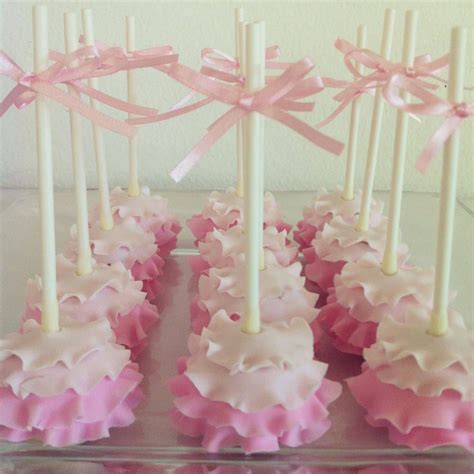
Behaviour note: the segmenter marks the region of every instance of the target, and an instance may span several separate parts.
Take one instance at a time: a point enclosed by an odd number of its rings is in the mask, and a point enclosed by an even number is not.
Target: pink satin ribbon
[[[238,59],[214,48],[206,48],[201,51],[202,61],[204,65],[201,69],[201,73],[219,80],[230,83],[244,83],[244,78],[239,74],[235,73],[240,67],[240,63]],[[275,45],[267,48],[265,52],[266,66],[267,69],[285,69],[291,65],[291,63],[273,61],[280,56],[281,52],[279,47]]]
[[[0,51],[0,74],[15,80],[17,84],[0,104],[0,118],[12,105],[20,109],[30,104],[36,97],[37,93],[41,93],[51,99],[73,110],[102,127],[117,133],[130,137],[136,133],[135,127],[126,122],[115,119],[101,112],[86,104],[76,97],[60,89],[57,84],[65,84],[74,87],[77,91],[114,108],[130,113],[148,116],[154,116],[158,114],[158,110],[127,103],[89,87],[80,81],[87,79],[109,75],[120,71],[148,67],[161,67],[177,62],[177,56],[157,48],[146,54],[131,56],[127,55],[121,48],[98,48],[94,46],[87,46],[69,54],[64,54],[52,51],[49,56],[56,62],[41,74],[25,73],[6,53]]]
[[[250,112],[258,112],[283,124],[303,136],[316,145],[331,153],[339,155],[345,146],[340,142],[316,130],[303,121],[287,112],[292,111],[312,111],[315,103],[298,101],[324,90],[324,86],[320,77],[305,77],[315,66],[310,59],[306,58],[291,65],[279,76],[274,78],[265,88],[251,95],[245,93],[241,84],[231,85],[227,84],[180,64],[173,64],[170,68],[169,76],[194,91],[206,96],[208,100],[214,100],[232,107],[227,111],[208,128],[208,132],[186,156],[171,173],[172,178],[178,182],[185,176],[206,152],[232,127]],[[169,113],[159,115],[158,120],[165,119]],[[134,119],[130,119],[130,123],[135,123]]]
[[[344,54],[344,62],[349,71],[356,79],[352,82],[347,82],[344,86],[344,81],[340,82],[340,86],[344,89],[333,98],[341,104],[324,120],[316,124],[315,128],[320,128],[336,118],[350,104],[364,93],[374,93],[376,88],[381,87],[385,89],[400,76],[408,78],[416,84],[429,89],[436,89],[438,85],[419,79],[426,76],[441,82],[447,82],[436,74],[448,66],[449,58],[447,54],[433,61],[428,54],[416,57],[412,68],[407,68],[400,64],[391,62],[371,50],[358,48],[345,40],[338,37],[335,43],[335,47]],[[365,76],[358,72],[353,62],[360,63],[372,72]]]
[[[474,104],[461,103],[455,104],[442,99],[416,84],[407,78],[402,76],[397,76],[384,91],[384,96],[389,104],[408,113],[413,113],[418,115],[437,116],[445,117],[444,121],[438,129],[432,136],[420,154],[416,162],[417,171],[424,172],[435,156],[453,133],[460,127],[465,120],[474,115]],[[404,90],[421,101],[418,103],[410,103],[400,97],[399,90]]]

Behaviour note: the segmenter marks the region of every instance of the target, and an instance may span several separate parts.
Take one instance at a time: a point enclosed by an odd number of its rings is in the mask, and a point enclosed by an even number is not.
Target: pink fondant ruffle
[[[252,413],[245,413],[232,407],[226,403],[214,401],[202,397],[197,389],[185,375],[180,374],[169,381],[170,390],[176,397],[175,404],[176,408],[172,413],[172,420],[177,430],[186,435],[195,437],[203,436],[202,444],[210,452],[216,452],[226,447],[239,446],[247,453],[277,451],[280,443],[287,446],[294,447],[313,442],[324,434],[330,427],[327,408],[328,404],[338,398],[341,392],[340,384],[324,379],[318,390],[298,409],[288,410],[279,405]],[[182,373],[185,364],[181,361],[180,368]]]
[[[130,312],[124,315],[118,314],[108,319],[116,338],[116,342],[130,349],[132,360],[136,358],[146,346],[146,340],[148,337],[148,332],[153,325],[158,321],[159,317],[157,308],[145,299],[141,304],[136,305]],[[41,319],[41,311],[36,307],[27,306],[21,320],[25,321],[29,319],[33,319],[40,323]]]
[[[218,227],[216,223],[211,218],[207,218],[200,214],[195,214],[185,222],[186,224],[196,239],[194,243],[197,246],[199,242],[204,240],[208,232],[211,232],[215,229],[227,230],[232,227],[240,223],[240,218],[238,215],[231,223],[225,227]],[[292,230],[292,225],[283,221],[280,221],[270,224],[275,226],[279,232],[285,231],[288,233]]]
[[[339,216],[345,221],[350,221],[360,211],[361,192],[357,191],[352,200],[344,200],[342,197],[342,188],[338,187],[335,191],[331,192],[322,189],[314,199],[310,206],[303,207],[303,219],[297,223],[297,230],[294,231],[294,239],[299,245],[301,251],[310,247],[312,242],[315,237],[317,232],[322,231],[325,225],[330,222],[334,217]],[[371,212],[370,221],[371,225],[377,225],[381,220],[383,209],[383,203],[373,200],[371,204]]]
[[[318,316],[317,321],[319,325],[332,340],[334,346],[340,351],[358,355],[362,355],[363,349],[371,346],[375,342],[378,324],[370,321],[366,322],[359,321],[352,317],[349,310],[337,302],[333,288],[331,288],[327,300],[326,306],[322,307]]]
[[[151,301],[155,300],[160,289],[160,285],[158,279],[163,273],[164,260],[161,257],[158,253],[153,254],[152,256],[142,263],[136,260],[131,269],[131,272],[135,280],[139,280],[143,282],[143,286],[142,290],[147,294],[147,298]]]
[[[311,247],[311,243],[315,237],[316,234],[320,229],[304,220],[297,221],[297,229],[295,229],[293,233],[294,239],[299,245],[299,250],[303,251],[308,248]]]
[[[132,411],[142,399],[141,391],[138,386],[142,379],[135,364],[128,364],[114,381],[107,376],[88,393],[82,396],[70,389],[59,395],[51,397],[39,397],[32,394],[24,399],[15,396],[9,387],[0,388],[0,438],[16,442],[35,439],[56,447],[91,441],[109,436],[109,428],[129,426],[136,419]]]
[[[203,259],[201,255],[193,255],[188,257],[188,263],[194,275],[198,276],[207,271],[210,267],[209,263],[205,260]]]
[[[305,261],[304,270],[304,275],[309,282],[311,282],[316,285],[312,287],[319,289],[319,294],[326,296],[330,288],[334,286],[334,277],[341,272],[346,262],[340,261],[332,262],[321,259],[317,254],[314,247],[311,247],[303,250],[304,263]]]
[[[163,222],[159,221],[155,218],[142,218],[138,221],[142,227],[153,232],[155,236],[156,245],[158,246],[158,253],[163,258],[169,257],[171,251],[175,249],[177,245],[177,238],[182,229],[181,226],[177,220],[172,220]]]
[[[137,357],[147,345],[148,333],[152,326],[157,323],[159,318],[158,309],[148,301],[146,299],[141,305],[137,305],[132,311],[118,320],[118,325],[112,328],[116,335],[117,343],[123,345],[131,350],[131,357],[134,361]]]
[[[419,396],[409,389],[400,389],[394,385],[381,382],[378,378],[376,371],[371,370],[364,364],[362,374],[347,380],[348,386],[356,400],[368,412],[367,421],[371,426],[388,428],[389,436],[394,443],[407,445],[415,449],[421,450],[444,445],[459,445],[470,451],[474,451],[474,401],[462,401],[460,394],[455,391],[447,390],[438,396],[432,397]]]

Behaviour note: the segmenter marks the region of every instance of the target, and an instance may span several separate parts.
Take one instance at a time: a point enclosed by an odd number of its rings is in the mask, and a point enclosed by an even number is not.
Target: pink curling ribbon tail
[[[0,104],[0,116],[3,116],[10,107],[14,106],[20,109],[31,103],[39,93],[73,110],[102,127],[117,133],[130,137],[136,133],[135,127],[127,123],[113,118],[95,109],[57,87],[58,84],[68,84],[80,92],[119,110],[146,115],[155,115],[159,112],[154,109],[141,107],[126,103],[88,87],[80,82],[82,80],[109,75],[119,71],[147,67],[160,67],[177,61],[177,55],[165,54],[161,51],[138,57],[128,57],[121,48],[100,49],[95,46],[87,46],[68,54],[50,52],[55,63],[40,74],[26,73],[4,52],[0,50],[0,74],[15,80],[17,84]]]
[[[453,103],[442,99],[402,76],[397,76],[384,91],[384,96],[389,104],[408,113],[414,113],[419,115],[438,116],[442,116],[446,118],[438,129],[432,136],[420,154],[416,162],[417,171],[424,172],[432,161],[434,157],[454,132],[465,120],[474,115],[474,104],[460,103]],[[398,92],[402,89],[414,96],[422,101],[418,103],[409,103],[401,98]]]
[[[299,102],[298,99],[303,99],[324,90],[324,85],[320,77],[305,77],[314,67],[313,62],[307,57],[287,67],[281,75],[276,77],[263,89],[253,94],[246,94],[240,86],[230,86],[180,64],[173,65],[170,70],[170,76],[187,87],[211,99],[232,107],[227,111],[208,128],[208,132],[170,174],[175,181],[180,181],[200,159],[225,133],[250,112],[258,112],[287,126],[313,143],[329,152],[337,155],[341,153],[344,145],[340,142],[316,130],[306,123],[289,113],[289,111],[308,111],[313,109],[314,103]]]

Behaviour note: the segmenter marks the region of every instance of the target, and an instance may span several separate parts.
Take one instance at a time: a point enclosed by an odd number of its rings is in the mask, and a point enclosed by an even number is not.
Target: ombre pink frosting
[[[474,339],[472,330],[468,330],[461,316],[452,310],[449,315],[449,329],[443,336],[431,336],[428,332],[430,310],[421,306],[408,306],[404,315],[395,319],[387,317],[380,323],[376,342],[371,348],[363,350],[366,361],[361,375],[348,379],[349,388],[359,404],[367,410],[367,421],[374,426],[387,428],[391,440],[396,443],[410,446],[415,449],[425,449],[445,445],[459,445],[469,450],[474,451],[474,402],[472,386],[474,367],[472,355],[474,351]]]
[[[150,190],[147,186],[141,186],[139,195],[135,197],[130,197],[127,192],[118,187],[113,189],[110,196],[110,203],[115,223],[118,224],[126,218],[133,217],[144,230],[153,232],[159,251],[159,255],[164,258],[169,256],[170,252],[176,247],[177,241],[177,236],[182,229],[177,218],[169,212],[168,205],[168,200],[158,195],[151,195]],[[91,211],[90,222],[93,223],[99,219],[99,207]]]
[[[124,345],[132,350],[132,358],[136,357],[143,347],[149,331],[159,318],[157,309],[145,299],[145,294],[141,290],[141,282],[133,280],[130,272],[119,262],[109,265],[94,263],[93,272],[89,275],[77,276],[75,265],[62,255],[57,255],[57,292],[61,313],[76,321],[89,322],[100,319],[106,318],[115,334],[118,343]],[[26,306],[22,320],[33,319],[39,322],[41,318],[41,299],[42,283],[39,275],[33,279],[28,280],[26,294]]]
[[[311,247],[311,243],[315,237],[318,231],[322,231],[325,224],[330,222],[334,217],[339,216],[345,221],[349,222],[360,212],[361,198],[361,191],[355,191],[353,200],[346,200],[342,198],[342,188],[338,187],[336,191],[328,192],[323,188],[314,198],[310,206],[303,207],[303,219],[297,223],[297,228],[294,232],[294,239],[299,245],[301,251],[307,248]],[[371,225],[375,226],[379,223],[383,212],[383,202],[372,200],[370,218]]]
[[[132,411],[140,401],[142,396],[138,386],[142,378],[135,365],[129,362],[130,352],[114,342],[115,338],[107,321],[103,319],[87,322],[79,322],[62,318],[62,328],[56,332],[44,332],[36,321],[30,320],[25,322],[20,332],[10,334],[0,342],[0,438],[15,441],[36,439],[53,446],[62,446],[90,441],[109,436],[110,428],[130,425],[135,419]]]
[[[331,338],[335,346],[341,351],[361,355],[364,348],[369,347],[374,343],[378,324],[386,317],[402,317],[410,306],[417,305],[429,307],[433,296],[434,274],[433,269],[423,269],[413,266],[403,266],[399,268],[397,274],[388,276],[382,272],[380,263],[374,255],[369,254],[355,262],[350,262],[345,265],[340,275],[336,275],[334,281],[334,288],[330,288],[327,303],[321,310],[318,319],[318,323],[321,327]]]
[[[310,328],[303,319],[297,318],[289,322],[262,324],[261,331],[258,335],[251,335],[241,332],[239,323],[233,322],[223,310],[216,314],[201,336],[191,335],[188,342],[190,357],[179,362],[179,375],[169,381],[169,387],[175,397],[175,409],[172,414],[172,421],[178,431],[189,436],[202,437],[202,444],[211,453],[227,447],[240,446],[247,453],[277,451],[281,444],[294,447],[315,441],[331,427],[327,405],[340,396],[341,384],[324,379],[328,364],[313,360],[313,342]]]
[[[242,225],[236,225],[226,230],[215,229],[207,234],[204,240],[198,243],[200,255],[189,257],[189,262],[194,274],[198,275],[212,267],[221,268],[232,267],[243,262],[245,258],[245,239]],[[265,263],[272,264],[277,263],[283,266],[288,266],[298,260],[298,250],[296,246],[287,241],[287,234],[286,230],[280,231],[274,226],[267,226],[263,232],[263,242]]]
[[[340,216],[336,216],[329,223],[325,225],[322,231],[317,233],[311,247],[303,251],[305,262],[304,272],[307,279],[322,293],[327,293],[334,284],[334,278],[342,269],[347,262],[355,262],[367,254],[374,254],[380,261],[383,255],[386,238],[387,219],[382,216],[378,224],[361,233],[355,229],[356,219],[347,222]],[[398,246],[399,263],[404,263],[408,258],[408,247],[403,243]]]
[[[304,288],[304,278],[300,276],[302,266],[298,261],[286,267],[276,264],[269,264],[260,273],[260,304],[262,321],[266,322],[290,320],[294,317],[301,317],[309,323],[316,318],[318,311],[315,306],[318,297]],[[202,274],[199,280],[199,292],[191,304],[191,323],[193,331],[199,334],[216,312],[223,308],[234,319],[238,319],[242,314],[244,307],[245,281],[245,264],[241,263],[235,267],[227,268],[211,268],[208,275]]]
[[[127,269],[131,270],[134,278],[143,282],[143,289],[146,293],[149,300],[154,301],[160,289],[157,279],[163,274],[164,261],[156,244],[154,235],[151,231],[146,231],[137,223],[133,217],[128,217],[115,225],[113,229],[106,231],[102,230],[97,222],[90,227],[90,238],[93,257],[97,262],[110,265],[116,262],[122,262]],[[74,261],[77,257],[77,243],[74,239],[66,245],[65,254],[68,258]],[[74,229],[71,234],[74,236]]]
[[[230,188],[224,192],[214,191],[209,195],[207,203],[202,213],[193,215],[186,223],[196,239],[196,244],[205,238],[207,233],[215,229],[227,230],[232,226],[243,223],[243,211],[244,203],[242,197],[237,196],[234,188]],[[291,225],[284,222],[282,213],[277,204],[273,194],[269,192],[265,192],[264,199],[264,225],[274,226],[280,231],[285,230],[290,233]]]

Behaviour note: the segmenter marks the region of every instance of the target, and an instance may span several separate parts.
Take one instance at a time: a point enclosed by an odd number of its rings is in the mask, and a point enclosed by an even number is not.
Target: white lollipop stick
[[[52,164],[52,143],[50,117],[46,98],[38,93],[35,101],[36,113],[37,158],[38,162],[38,183],[40,202],[41,243],[42,307],[41,316],[41,323],[43,330],[50,332],[59,330],[59,316],[56,283],[56,258],[55,235],[53,171]],[[35,5],[33,9],[33,27],[34,69],[36,73],[40,73],[48,67],[48,55],[49,51],[48,42],[48,18],[46,5]]]
[[[374,180],[380,137],[383,110],[384,104],[380,86],[376,91],[374,101],[371,122],[371,127],[369,139],[369,144],[362,193],[360,215],[356,227],[360,231],[365,231],[369,228],[370,212],[370,208],[372,197]],[[393,9],[385,9],[383,33],[380,55],[388,60],[390,57],[394,28],[395,12]]]
[[[76,271],[78,275],[85,275],[92,272],[92,261],[89,234],[86,179],[85,172],[82,130],[82,123],[80,115],[70,109],[70,126],[73,166],[75,194],[77,237],[78,250],[77,265]],[[71,12],[64,14],[64,27],[66,52],[71,53],[78,48],[77,18],[75,13]],[[69,86],[68,90],[70,94],[79,98],[79,94],[73,87]]]
[[[102,230],[111,230],[114,226],[110,203],[110,198],[104,144],[102,129],[99,125],[93,123],[94,148],[95,152],[99,189],[99,203],[100,213],[99,222]],[[92,9],[82,9],[82,19],[85,44],[88,46],[93,46],[95,41],[94,37]],[[99,87],[98,78],[92,78],[87,81],[89,86],[97,90]],[[97,110],[100,109],[98,103],[95,99],[91,98],[90,103],[93,108]]]
[[[132,197],[138,197],[140,190],[138,179],[138,147],[137,136],[129,138],[129,172],[128,195]],[[136,50],[135,29],[135,16],[126,16],[126,46],[127,52],[132,52]],[[135,82],[135,71],[131,70],[127,70],[127,80],[128,102],[134,104],[137,102]],[[129,114],[129,118],[132,118],[132,114]]]
[[[259,207],[261,214],[261,224],[263,228],[264,216],[264,208],[265,176],[264,172],[265,158],[265,153],[264,132],[265,122],[262,118],[261,123],[262,130],[261,133],[262,138],[261,145],[260,174],[260,203]],[[262,88],[265,86],[266,60],[265,54],[266,52],[266,25],[263,21],[259,34],[261,43],[260,50],[261,55],[260,60],[263,65],[259,72],[260,76],[259,80]],[[260,241],[259,245],[260,249],[260,270],[265,269],[265,263],[263,238],[263,229],[260,233]]]
[[[342,196],[343,200],[352,200],[354,197],[354,180],[356,157],[358,135],[360,112],[360,96],[351,103],[351,112],[349,129],[348,148],[344,185]],[[357,31],[357,48],[366,48],[367,33],[367,29],[366,25],[359,25]],[[357,63],[356,70],[362,75],[364,68],[361,63]]]
[[[397,273],[398,269],[397,253],[399,236],[401,203],[402,199],[403,182],[408,130],[408,114],[398,109],[397,116],[395,135],[394,155],[392,169],[391,187],[389,199],[389,207],[387,237],[382,266],[382,271],[387,275],[393,275]],[[408,10],[405,15],[404,40],[402,59],[403,66],[408,67],[412,67],[414,63],[418,14],[418,11]],[[400,94],[401,97],[404,101],[408,95],[403,89]]]
[[[236,143],[237,165],[237,173],[236,192],[237,196],[242,197],[244,192],[243,175],[243,138],[242,121],[239,121],[236,130]],[[242,41],[241,34],[241,25],[244,20],[244,15],[243,8],[235,8],[235,53],[237,61],[242,62],[242,47],[246,44]],[[242,67],[240,66],[235,73],[242,74]]]
[[[244,162],[245,175],[244,210],[246,274],[246,298],[245,309],[241,325],[242,331],[255,334],[260,332],[259,281],[260,245],[262,239],[260,235],[263,231],[262,214],[260,209],[262,189],[261,182],[260,162],[263,158],[262,154],[263,146],[263,118],[258,112],[252,112],[247,116]],[[264,76],[265,64],[261,59],[265,56],[262,52],[264,41],[264,22],[255,22],[246,26],[246,79],[245,88],[247,93],[253,93],[264,87]]]
[[[455,208],[459,152],[459,131],[455,131],[446,143],[444,151],[440,198],[436,264],[433,309],[429,331],[433,336],[441,336],[448,330],[448,316],[449,288]],[[449,75],[447,94],[449,101],[453,103],[461,103],[463,99],[466,47],[466,27],[457,27],[452,29],[451,35]]]

